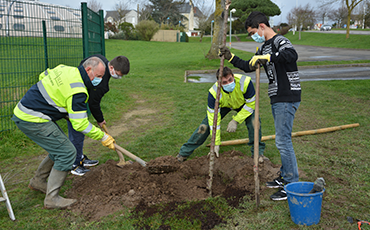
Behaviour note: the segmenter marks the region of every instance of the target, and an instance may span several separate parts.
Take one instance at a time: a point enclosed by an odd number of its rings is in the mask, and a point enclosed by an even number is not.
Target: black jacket
[[[103,114],[101,110],[100,103],[102,98],[109,90],[109,81],[111,77],[108,65],[109,61],[102,55],[98,54],[97,55],[93,55],[81,61],[80,66],[89,58],[92,57],[97,57],[101,59],[106,65],[106,70],[104,75],[100,84],[92,89],[88,89],[89,96],[88,105],[91,112],[93,116],[96,120],[97,122],[101,122],[105,120],[104,119]]]
[[[271,54],[270,62],[267,62],[264,66],[269,81],[268,94],[269,95],[271,104],[279,102],[297,102],[301,101],[301,88],[298,70],[296,62],[298,58],[298,54],[288,39],[281,35],[275,35],[274,37],[266,41],[256,53],[258,55]],[[249,68],[249,60],[245,61],[236,56],[229,62],[236,67],[246,72],[250,72],[254,71]]]

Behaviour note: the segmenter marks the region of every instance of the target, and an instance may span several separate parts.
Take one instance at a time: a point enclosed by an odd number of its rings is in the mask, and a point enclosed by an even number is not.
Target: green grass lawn
[[[127,124],[127,129],[119,136],[115,137],[118,144],[146,161],[161,156],[170,155],[175,156],[183,143],[187,140],[206,114],[207,93],[212,84],[183,83],[185,70],[216,69],[220,66],[220,60],[209,60],[204,58],[210,47],[209,42],[170,43],[134,41],[106,40],[107,59],[111,59],[118,55],[126,55],[131,61],[131,72],[120,80],[112,80],[110,84],[111,91],[103,98],[102,108],[109,127]],[[370,177],[368,156],[370,151],[370,123],[369,110],[370,80],[302,82],[302,102],[296,116],[293,131],[308,130],[354,123],[360,123],[360,127],[330,133],[293,138],[293,142],[301,175],[301,180],[313,181],[318,177],[323,176],[327,183],[323,201],[320,223],[310,229],[356,229],[355,224],[351,225],[346,221],[347,216],[369,220]],[[88,222],[81,216],[72,214],[67,210],[43,210],[44,195],[30,190],[26,186],[46,153],[17,129],[0,134],[0,171],[11,200],[17,221],[11,222],[4,203],[0,203],[0,229],[134,229],[133,225],[142,222],[149,223],[156,220],[131,220],[129,211],[106,217],[99,222]],[[223,212],[227,209],[228,223],[215,229],[236,229],[235,222],[239,229],[302,229],[291,221],[287,201],[277,202],[269,200],[270,193],[262,195],[260,207],[255,210],[255,202],[246,199],[241,209],[229,209],[224,202],[218,198],[209,199],[218,212]],[[267,90],[267,84],[261,84],[260,110],[263,136],[275,134]],[[117,154],[105,148],[98,142],[89,141],[85,145],[88,156],[103,162],[109,159],[118,160]],[[136,116],[123,120],[123,115],[135,110],[147,111],[149,123],[137,126],[130,126]],[[222,122],[222,140],[246,138],[246,127],[239,126],[237,132],[232,134],[225,132],[227,123],[231,118],[230,114]],[[280,156],[273,141],[266,141],[266,155],[273,163],[280,164]],[[182,229],[182,226],[191,226],[190,222],[171,220],[169,224],[172,229]],[[234,149],[246,153],[249,151],[244,145],[220,147],[222,152]],[[208,154],[209,148],[204,145],[197,149],[192,156],[202,156]],[[250,53],[236,51],[237,55],[248,57]],[[68,183],[61,188],[63,193],[72,185]],[[58,123],[66,130],[64,120]],[[288,35],[294,45],[298,43]],[[327,43],[321,38],[322,46]],[[364,49],[370,49],[368,42]],[[336,43],[345,43],[345,39]]]

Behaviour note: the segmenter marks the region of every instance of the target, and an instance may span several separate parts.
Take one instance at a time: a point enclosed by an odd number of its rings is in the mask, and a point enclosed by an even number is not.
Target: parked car
[[[330,31],[332,27],[329,25],[322,25],[320,29],[322,31]]]

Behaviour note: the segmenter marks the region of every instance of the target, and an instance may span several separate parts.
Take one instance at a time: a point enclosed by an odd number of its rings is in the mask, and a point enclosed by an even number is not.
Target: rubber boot
[[[62,185],[63,185],[68,173],[67,171],[61,171],[57,170],[54,168],[52,168],[47,184],[47,191],[46,196],[44,200],[44,207],[48,209],[62,209],[67,207],[71,205],[77,201],[74,199],[66,199],[64,198],[59,196],[59,192]]]
[[[54,162],[47,156],[40,164],[36,172],[35,176],[31,179],[29,184],[28,187],[33,190],[39,191],[45,193],[46,193],[47,187],[47,179],[54,164]]]

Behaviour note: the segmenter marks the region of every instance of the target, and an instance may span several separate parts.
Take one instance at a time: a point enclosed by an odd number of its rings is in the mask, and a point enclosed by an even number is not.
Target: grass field
[[[112,80],[110,84],[111,90],[103,99],[102,108],[109,127],[122,126],[127,127],[120,136],[115,137],[117,143],[147,161],[160,156],[170,155],[175,156],[184,142],[188,139],[205,115],[207,100],[207,93],[212,83],[196,84],[183,82],[185,70],[218,69],[220,60],[210,60],[203,58],[210,47],[209,42],[170,43],[135,41],[107,40],[106,45],[107,58],[111,59],[118,55],[126,55],[131,61],[131,72],[121,80]],[[369,115],[370,91],[370,80],[337,81],[302,82],[302,102],[296,116],[293,131],[315,129],[354,123],[360,123],[360,127],[330,133],[298,137],[293,139],[302,181],[312,181],[321,176],[325,178],[327,183],[323,201],[320,223],[310,229],[355,229],[356,225],[347,223],[346,216],[369,220],[370,177],[368,155],[370,151],[370,119]],[[131,219],[129,210],[106,217],[99,222],[88,222],[81,216],[72,214],[67,210],[43,210],[44,195],[30,190],[26,186],[46,153],[17,129],[13,131],[0,133],[0,172],[4,180],[17,220],[13,223],[9,218],[4,204],[0,203],[0,229],[134,229],[133,224],[152,223],[148,226],[155,226],[155,219]],[[255,202],[246,199],[242,209],[227,208],[225,202],[217,198],[209,199],[220,213],[227,209],[227,223],[214,229],[302,229],[291,221],[287,201],[278,202],[272,201],[268,198],[274,190],[269,193],[262,194],[260,207],[255,210]],[[275,134],[267,90],[267,84],[261,84],[260,110],[263,136]],[[98,159],[102,163],[110,159],[118,160],[117,153],[108,150],[95,141],[86,141],[85,150],[90,158]],[[222,140],[246,138],[246,130],[245,126],[239,126],[237,132],[232,134],[225,132],[227,123],[231,118],[230,114],[222,122]],[[273,141],[266,141],[266,155],[273,163],[280,164],[280,156]],[[123,116],[134,111],[147,111],[146,122],[136,127],[131,124],[136,121],[135,114],[127,119]],[[242,145],[221,147],[221,152],[233,149],[248,153],[248,148]],[[175,230],[192,224],[174,220],[169,225]],[[206,155],[209,150],[205,145],[195,151],[192,157]],[[253,54],[237,51],[237,55],[247,57]],[[70,188],[72,184],[68,183],[62,187],[62,192]],[[325,46],[326,39],[320,38],[318,45]],[[366,47],[364,43],[362,49],[370,49],[368,41]],[[60,120],[59,124],[65,129],[65,122]],[[345,43],[344,40],[334,42],[335,38],[331,43]],[[365,35],[362,40],[369,39]]]

